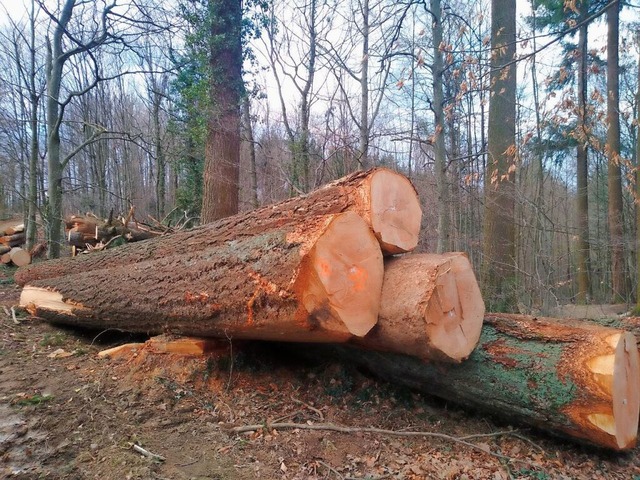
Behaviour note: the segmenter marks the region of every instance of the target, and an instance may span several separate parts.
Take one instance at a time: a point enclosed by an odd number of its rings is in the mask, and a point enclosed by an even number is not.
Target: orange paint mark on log
[[[365,269],[363,269],[353,266],[349,270],[347,276],[348,280],[352,283],[352,289],[356,292],[361,292],[367,287],[368,273]]]
[[[320,272],[323,276],[328,277],[330,276],[332,271],[331,267],[328,263],[322,262],[319,264],[320,270]]]
[[[510,368],[515,368],[518,364],[517,360],[509,357],[509,355],[521,353],[516,349],[507,345],[506,344],[505,340],[501,339],[493,342],[489,342],[484,348],[487,353],[492,357],[492,362],[498,363]]]

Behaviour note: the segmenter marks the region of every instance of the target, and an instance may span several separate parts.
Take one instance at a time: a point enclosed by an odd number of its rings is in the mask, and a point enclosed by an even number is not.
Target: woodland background
[[[637,21],[640,5],[633,2],[580,0],[487,1],[281,0],[258,1],[180,0],[172,3],[155,0],[25,0],[21,5],[2,0],[6,15],[0,26],[0,216],[24,214],[30,244],[35,241],[37,225],[47,238],[51,258],[60,254],[62,216],[90,211],[104,218],[112,211],[125,213],[134,205],[138,220],[151,216],[166,222],[210,220],[211,192],[238,191],[238,209],[245,210],[303,193],[357,169],[383,165],[406,174],[418,189],[424,212],[420,251],[465,251],[477,269],[488,309],[544,313],[557,304],[637,300],[639,261],[637,193],[639,175],[640,29]],[[225,92],[233,101],[241,141],[239,161],[216,157],[213,132],[236,127],[219,114]],[[226,80],[229,70],[242,78],[238,85]]]

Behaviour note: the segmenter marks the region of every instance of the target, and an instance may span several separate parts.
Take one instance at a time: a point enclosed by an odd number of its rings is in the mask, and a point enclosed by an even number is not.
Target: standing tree
[[[606,149],[608,161],[608,215],[611,255],[612,293],[614,302],[624,300],[626,296],[626,290],[625,267],[623,241],[623,211],[620,151],[619,89],[619,12],[620,4],[618,0],[611,2],[607,12],[607,142]]]
[[[636,315],[640,310],[640,29],[636,34],[636,44],[639,51],[638,59],[637,72],[636,110],[636,143],[635,147],[636,167],[636,179],[635,201],[636,211],[636,273],[637,277],[636,282]]]
[[[35,0],[31,0],[28,11],[28,26],[16,23],[12,18],[8,19],[11,27],[10,36],[0,32],[2,44],[12,50],[3,52],[9,60],[13,61],[19,81],[19,93],[22,98],[21,104],[25,105],[28,112],[29,136],[27,177],[28,181],[25,200],[27,205],[26,220],[26,243],[28,250],[34,246],[37,234],[36,227],[36,217],[38,206],[38,165],[40,144],[39,143],[39,115],[43,85],[41,76],[38,71],[38,54],[36,40],[37,13]],[[22,51],[26,48],[27,52]]]
[[[492,0],[491,19],[491,54],[490,95],[488,137],[488,161],[486,174],[484,225],[484,253],[482,273],[483,288],[491,309],[508,310],[515,306],[515,264],[514,185],[516,154],[515,135],[516,97],[516,7],[515,2],[502,2],[498,0]]]
[[[242,0],[208,0],[208,17],[210,24],[209,50],[210,88],[211,99],[205,148],[205,161],[203,177],[203,200],[201,218],[204,223],[210,222],[237,213],[239,208],[240,121],[240,102],[244,88],[242,77]]]
[[[132,1],[124,5],[116,2],[64,0],[56,12],[48,11],[48,1],[37,0],[39,6],[49,17],[52,24],[52,35],[47,41],[47,56],[45,68],[46,88],[46,108],[48,181],[47,228],[50,258],[59,257],[62,237],[62,213],[63,173],[70,160],[87,146],[98,141],[105,132],[104,128],[95,128],[84,141],[70,149],[63,149],[61,143],[61,131],[65,117],[65,110],[75,98],[81,97],[103,82],[131,72],[120,71],[109,75],[104,75],[97,51],[115,47],[112,52],[115,56],[123,56],[126,50],[132,48],[141,36],[148,35],[167,28],[154,22],[154,17],[150,12],[159,8],[150,4],[151,0],[146,2]],[[92,75],[87,82],[74,90],[66,83],[68,79],[67,70],[76,62],[86,64]]]
[[[433,62],[432,66],[433,88],[433,103],[435,127],[434,136],[434,143],[435,165],[438,194],[438,233],[437,252],[442,253],[450,250],[450,220],[449,211],[450,205],[449,184],[447,176],[446,150],[445,146],[443,76],[444,70],[442,54],[443,42],[442,11],[440,0],[431,0],[430,4],[433,26]]]

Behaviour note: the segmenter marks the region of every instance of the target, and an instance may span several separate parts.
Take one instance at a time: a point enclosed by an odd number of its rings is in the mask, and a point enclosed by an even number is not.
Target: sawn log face
[[[379,350],[402,352],[428,361],[461,362],[469,356],[477,344],[481,330],[485,311],[484,304],[471,264],[464,253],[449,253],[445,254],[410,254],[386,259],[379,321],[368,335],[354,341],[362,346]]]

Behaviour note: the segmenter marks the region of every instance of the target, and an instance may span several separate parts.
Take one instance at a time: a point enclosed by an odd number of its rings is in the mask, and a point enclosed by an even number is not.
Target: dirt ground
[[[117,332],[84,332],[58,328],[20,314],[16,322],[2,310],[18,303],[19,290],[12,282],[12,269],[0,269],[0,477],[22,479],[352,479],[640,479],[640,460],[637,449],[628,454],[615,454],[584,447],[525,428],[504,424],[478,413],[463,411],[455,406],[374,380],[364,372],[320,358],[316,363],[304,362],[268,344],[251,343],[226,345],[207,357],[183,357],[145,352],[115,360],[99,358],[97,352],[113,346],[142,339]],[[320,423],[356,428],[373,427],[401,432],[420,431],[428,434],[421,438],[352,431],[348,433],[305,429]],[[275,430],[256,428],[239,434],[231,428],[277,422],[292,424],[290,428]],[[159,457],[146,457],[134,450],[134,444]],[[463,437],[476,448],[454,441]]]

